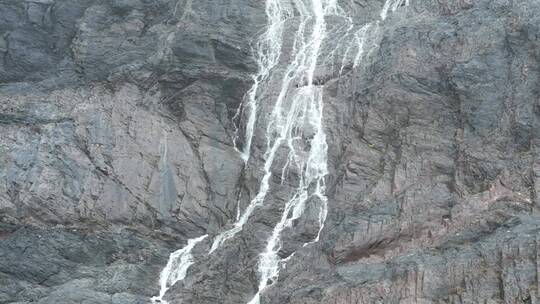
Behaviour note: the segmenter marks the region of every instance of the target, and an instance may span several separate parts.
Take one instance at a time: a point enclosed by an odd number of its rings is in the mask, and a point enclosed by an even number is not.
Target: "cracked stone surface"
[[[256,127],[252,155],[246,167],[233,145],[233,116],[249,88],[257,68],[252,52],[253,42],[267,24],[263,0],[0,0],[0,303],[108,303],[112,304],[145,303],[159,292],[159,274],[171,252],[186,245],[187,240],[205,234],[214,236],[235,222],[238,204],[243,209],[258,190],[266,144],[264,123],[271,108],[271,92],[261,106],[261,124]],[[324,126],[329,147],[327,185],[328,217],[319,242],[302,248],[288,261],[277,282],[265,290],[260,302],[277,304],[424,303],[539,303],[540,183],[540,2],[529,0],[410,0],[410,6],[399,8],[379,24],[378,44],[358,67],[328,63],[316,78],[324,88]],[[193,252],[197,262],[188,271],[186,279],[174,285],[165,298],[171,303],[247,303],[257,290],[257,259],[293,185],[284,185],[268,194],[265,205],[255,212],[242,231],[209,256],[211,238],[204,240]],[[318,212],[309,210],[284,237],[283,256],[314,236]],[[359,26],[377,18],[384,0],[344,0],[340,2]],[[324,45],[322,57],[331,58],[331,47],[346,43],[336,34]],[[276,169],[287,160],[283,152],[277,156]],[[270,185],[280,185],[279,174]],[[329,26],[338,26],[339,20],[331,20]]]

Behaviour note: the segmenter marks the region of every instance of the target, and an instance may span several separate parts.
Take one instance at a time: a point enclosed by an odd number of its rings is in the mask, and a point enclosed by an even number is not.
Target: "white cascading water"
[[[379,30],[379,23],[387,18],[389,12],[393,12],[403,5],[408,6],[410,0],[386,0],[378,20],[364,25],[355,31],[351,32],[355,25],[351,17],[345,15],[336,0],[266,0],[267,28],[256,45],[258,72],[253,77],[254,82],[245,99],[233,119],[245,122],[243,147],[238,149],[237,142],[239,135],[238,129],[232,142],[245,162],[249,161],[252,139],[257,121],[257,110],[261,93],[265,92],[271,73],[280,62],[283,44],[284,29],[288,20],[294,18],[301,19],[294,37],[292,61],[287,65],[281,81],[279,91],[266,130],[267,147],[264,157],[263,175],[256,195],[250,202],[242,214],[238,213],[237,219],[232,228],[219,234],[214,238],[209,253],[213,253],[226,241],[240,232],[258,206],[262,205],[269,190],[273,164],[279,148],[285,147],[289,150],[286,162],[281,170],[282,182],[286,177],[286,173],[293,165],[298,171],[298,185],[285,205],[280,218],[266,242],[265,250],[260,254],[258,264],[259,278],[258,291],[248,304],[259,304],[261,293],[270,285],[276,283],[281,265],[294,256],[295,252],[283,259],[279,255],[282,232],[304,214],[307,202],[311,199],[317,199],[319,206],[319,230],[314,240],[303,245],[305,246],[318,241],[325,222],[328,210],[327,204],[325,178],[328,173],[327,162],[327,145],[323,122],[323,85],[314,81],[323,44],[328,37],[326,18],[330,16],[343,18],[348,23],[348,28],[331,53],[332,58],[339,47],[347,47],[343,53],[339,75],[343,72],[347,61],[352,62],[352,68],[357,68],[365,54],[365,42]],[[153,303],[168,304],[163,298],[169,287],[184,278],[189,267],[194,263],[191,251],[200,242],[206,238],[206,234],[198,238],[189,240],[187,246],[171,254],[169,261],[160,276],[160,295],[151,299]],[[349,58],[350,50],[356,48],[356,54]],[[368,47],[372,51],[378,45],[374,43]],[[347,41],[347,46],[342,45],[341,41]],[[294,16],[294,9],[298,14]]]
[[[279,222],[275,225],[264,250],[260,255],[258,264],[259,278],[258,291],[248,304],[260,304],[260,293],[267,287],[277,281],[281,265],[292,257],[296,252],[282,259],[278,254],[281,248],[281,235],[285,228],[292,227],[293,222],[303,215],[309,198],[318,198],[320,202],[319,221],[319,230],[315,240],[304,245],[318,241],[327,215],[327,199],[325,193],[325,177],[328,173],[327,164],[327,144],[323,124],[323,87],[313,82],[322,45],[328,34],[325,18],[329,16],[340,16],[351,22],[351,18],[343,15],[336,0],[296,0],[295,3],[302,19],[295,36],[295,57],[287,69],[267,131],[268,147],[273,147],[267,155],[267,161],[273,159],[276,150],[286,141],[289,152],[288,159],[282,171],[282,181],[288,165],[295,162],[299,170],[299,183],[291,199],[286,203]],[[357,51],[353,61],[353,68],[357,67],[361,60],[367,35],[372,26],[369,22],[353,34],[357,45]],[[390,8],[393,12],[402,4],[408,5],[408,0],[387,0],[383,8],[384,20]],[[351,47],[350,44],[345,52],[340,72],[342,72]],[[310,34],[306,36],[306,27],[311,24]],[[265,165],[265,172],[269,173],[269,166]],[[276,138],[272,139],[273,134],[281,134]],[[350,25],[345,35],[349,34],[351,27]],[[305,85],[294,87],[293,83]],[[300,147],[309,147],[306,151]],[[269,187],[265,183],[265,190]],[[301,144],[308,141],[306,145]]]
[[[281,247],[281,235],[284,229],[292,226],[293,221],[299,218],[304,212],[308,198],[317,197],[320,201],[320,210],[319,214],[320,230],[324,226],[327,210],[324,179],[328,172],[327,167],[327,148],[326,137],[323,127],[323,87],[314,84],[314,77],[322,44],[327,33],[325,17],[330,14],[335,15],[339,14],[336,0],[306,0],[296,2],[300,14],[301,22],[295,37],[296,54],[288,68],[272,115],[267,134],[271,138],[272,134],[281,134],[273,142],[273,153],[282,143],[286,143],[289,150],[288,159],[281,172],[285,172],[287,166],[292,163],[296,165],[299,171],[299,183],[292,198],[286,203],[279,222],[274,226],[272,233],[267,241],[264,252],[260,256],[258,268],[260,278],[257,293],[248,304],[258,304],[260,300],[260,293],[271,283],[275,282],[279,273],[279,268],[282,260],[278,254]],[[306,28],[311,25],[310,33],[306,35]],[[302,147],[308,147],[306,152]],[[298,83],[302,84],[299,88]]]
[[[291,6],[284,6],[280,0],[268,0],[266,3],[266,12],[268,19],[268,30],[262,35],[261,40],[257,45],[257,60],[259,68],[258,74],[254,78],[254,83],[249,92],[247,100],[239,109],[236,115],[242,115],[246,108],[249,111],[245,129],[245,140],[243,151],[240,152],[242,157],[246,163],[250,156],[251,143],[256,120],[258,99],[257,98],[260,86],[265,83],[273,68],[278,64],[281,53],[285,20],[292,15]],[[243,227],[257,206],[263,202],[269,187],[269,180],[271,176],[270,169],[274,159],[275,151],[271,152],[267,150],[267,154],[272,154],[266,161],[264,168],[264,175],[261,182],[258,194],[251,201],[242,214],[238,213],[237,219],[232,228],[221,233],[215,237],[209,253],[213,252],[226,241],[241,231]],[[236,148],[236,138],[234,142]]]
[[[394,12],[401,6],[409,6],[409,0],[387,0],[384,5],[382,10],[380,14],[380,19],[384,21],[388,15],[389,11]]]
[[[239,129],[237,126],[233,142],[234,146],[241,154],[242,159],[247,162],[250,156],[252,139],[256,121],[258,98],[261,86],[268,78],[272,70],[277,64],[281,55],[283,30],[284,30],[284,21],[293,13],[287,8],[282,6],[281,1],[267,1],[265,10],[268,20],[267,28],[256,44],[255,50],[258,68],[257,74],[252,77],[253,81],[253,85],[247,93],[247,97],[238,109],[233,121],[240,120],[247,116],[245,127],[244,141],[243,148],[238,148],[237,142],[239,138]]]
[[[200,242],[208,236],[204,235],[200,237],[188,240],[187,245],[183,248],[171,253],[167,264],[160,274],[160,292],[158,296],[152,298],[152,303],[168,304],[163,298],[170,287],[174,285],[177,282],[184,279],[188,269],[194,262],[191,253],[192,249]]]

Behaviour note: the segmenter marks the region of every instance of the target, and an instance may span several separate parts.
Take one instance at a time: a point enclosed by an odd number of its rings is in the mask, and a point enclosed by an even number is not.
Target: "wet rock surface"
[[[0,1],[0,248],[0,303],[146,303],[159,292],[158,279],[170,253],[186,244],[187,239],[206,234],[211,235],[192,251],[196,261],[184,280],[174,285],[165,298],[171,303],[247,303],[258,290],[257,259],[294,186],[294,170],[288,184],[282,184],[280,169],[286,161],[286,151],[279,151],[265,204],[257,209],[242,231],[209,256],[211,237],[230,227],[258,190],[267,142],[264,131],[280,79],[270,79],[272,89],[263,96],[250,159],[246,166],[233,145],[233,117],[250,86],[257,67],[252,54],[254,40],[266,26],[265,3],[251,0],[189,1],[56,0]],[[540,119],[539,73],[540,39],[540,4],[534,1],[412,0],[380,22],[372,40],[377,42],[359,66],[330,54],[334,46],[348,47],[339,34],[342,19],[326,20],[335,34],[324,46],[316,83],[324,87],[324,124],[328,146],[328,216],[318,243],[301,246],[315,237],[318,228],[316,202],[308,201],[307,213],[285,232],[280,256],[291,256],[277,281],[262,293],[261,303],[537,303],[540,299],[539,263]],[[384,1],[340,1],[357,28],[378,18]],[[292,51],[290,37],[285,34],[284,50]],[[293,17],[285,26],[290,31],[297,25]]]

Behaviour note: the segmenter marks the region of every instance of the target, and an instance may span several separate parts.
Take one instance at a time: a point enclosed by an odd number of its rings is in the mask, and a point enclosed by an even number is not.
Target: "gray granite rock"
[[[270,192],[241,232],[209,256],[211,237],[230,227],[237,217],[237,207],[244,208],[258,190],[266,146],[265,127],[280,79],[272,79],[262,103],[250,159],[246,166],[233,146],[233,116],[251,84],[257,67],[252,54],[253,41],[266,25],[264,1],[246,0],[3,0],[0,9],[0,303],[148,303],[150,297],[157,294],[159,274],[171,252],[186,245],[186,240],[207,233],[211,236],[193,249],[196,262],[189,270],[186,279],[174,285],[165,298],[171,303],[247,303],[258,289],[257,259],[294,186],[296,172],[281,186],[280,168],[286,161],[286,151],[278,151]],[[540,47],[540,4],[535,1],[478,0],[410,1],[410,5],[397,10],[381,23],[373,39],[378,44],[357,68],[347,60],[341,72],[330,51],[341,44],[339,19],[326,20],[333,34],[323,47],[322,62],[315,81],[324,87],[324,125],[329,146],[327,188],[329,214],[319,242],[302,247],[318,233],[317,201],[309,201],[306,214],[285,232],[280,256],[286,257],[295,251],[275,284],[264,290],[261,303],[539,303],[538,268],[540,165],[540,100],[538,90]],[[383,0],[339,1],[358,27],[378,18]],[[297,25],[294,16],[284,27],[290,32]],[[291,35],[285,35],[284,49],[291,50]]]

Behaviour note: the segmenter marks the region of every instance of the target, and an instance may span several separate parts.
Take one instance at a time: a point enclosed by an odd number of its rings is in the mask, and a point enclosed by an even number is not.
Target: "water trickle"
[[[300,46],[292,62],[288,68],[289,79],[285,78],[273,114],[273,119],[270,124],[270,129],[275,128],[285,135],[282,141],[286,141],[289,149],[288,160],[285,166],[294,162],[300,172],[298,187],[292,197],[285,205],[283,212],[279,221],[274,227],[264,250],[259,259],[258,270],[260,276],[259,280],[258,291],[249,304],[259,304],[260,293],[278,277],[280,265],[283,261],[278,254],[281,247],[281,236],[284,229],[291,226],[294,221],[303,215],[308,199],[318,197],[321,205],[319,215],[320,227],[323,227],[327,212],[324,177],[328,174],[327,165],[327,148],[326,137],[323,126],[323,88],[314,84],[314,76],[321,47],[327,33],[325,16],[338,13],[337,1],[310,0],[312,1],[299,1],[308,9],[301,12],[302,20],[295,37],[295,43]],[[293,129],[297,131],[304,141],[309,142],[307,151],[297,150],[291,139]],[[296,89],[290,89],[290,83],[294,80],[303,80],[307,80],[307,85]],[[304,27],[312,23],[311,35],[305,35]],[[286,118],[281,116],[288,113]],[[282,120],[287,123],[281,125]],[[287,98],[289,106],[285,102]]]
[[[258,97],[261,92],[261,88],[268,79],[271,71],[278,64],[281,53],[284,27],[284,22],[292,13],[289,8],[283,6],[282,1],[276,0],[270,0],[266,2],[266,14],[268,18],[267,29],[259,39],[255,47],[258,70],[257,74],[252,77],[253,81],[253,85],[248,92],[245,99],[237,110],[237,111],[232,121],[240,121],[245,120],[244,141],[242,149],[238,146],[239,134],[240,128],[236,127],[235,135],[233,139],[233,143],[235,147],[241,154],[242,159],[246,162],[249,160],[254,129],[255,127],[258,104]]]
[[[387,17],[389,11],[394,12],[401,6],[409,6],[409,0],[386,0],[386,1],[380,14],[380,19],[384,21]]]
[[[258,264],[259,278],[258,291],[248,304],[260,304],[260,294],[270,285],[277,281],[281,265],[290,259],[295,253],[284,259],[279,256],[282,234],[285,229],[292,226],[293,222],[302,216],[306,208],[306,204],[310,198],[317,198],[320,203],[319,210],[319,230],[314,240],[304,244],[304,247],[319,240],[328,213],[325,178],[328,173],[327,164],[327,144],[323,124],[323,88],[314,83],[314,76],[317,68],[322,44],[327,38],[326,16],[339,16],[352,23],[351,18],[343,14],[343,10],[338,5],[336,0],[296,0],[302,20],[295,35],[295,56],[288,68],[267,130],[267,136],[278,133],[284,135],[273,141],[269,139],[269,144],[280,145],[285,141],[289,151],[288,158],[282,171],[282,179],[288,164],[295,163],[300,173],[298,186],[291,198],[285,205],[279,222],[275,225],[263,251],[260,255]],[[353,34],[357,50],[353,62],[353,69],[358,66],[364,53],[364,44],[373,25],[369,22]],[[309,147],[307,151],[298,149],[293,143],[298,136],[309,143],[303,147]],[[392,12],[403,3],[408,4],[408,0],[389,0]],[[307,84],[300,88],[292,89],[289,85],[295,81],[307,79]],[[345,51],[340,72],[342,73],[352,47],[350,44]],[[307,25],[312,26],[310,35],[305,35]],[[353,26],[349,26],[345,35],[349,35]],[[389,8],[383,8],[385,18]],[[274,148],[268,156],[273,157]],[[375,29],[379,28],[377,23]]]
[[[357,32],[355,34],[355,39],[357,43],[357,46],[358,50],[353,63],[353,68],[356,68],[359,64],[361,60],[362,56],[364,52],[364,42],[365,44],[367,34],[371,28],[371,24],[369,23],[364,26]]]
[[[253,77],[253,84],[241,106],[237,110],[234,120],[244,124],[243,145],[239,148],[240,128],[237,128],[233,142],[245,162],[249,160],[261,95],[270,88],[271,76],[277,66],[281,64],[285,25],[289,19],[297,19],[297,27],[293,37],[290,63],[284,63],[285,70],[279,74],[278,89],[265,131],[267,147],[264,156],[263,173],[257,193],[242,212],[238,202],[236,221],[231,228],[217,235],[213,241],[208,254],[213,253],[225,242],[241,231],[255,210],[264,203],[271,186],[272,170],[279,148],[285,148],[288,152],[284,165],[280,168],[282,185],[287,178],[288,170],[297,170],[296,185],[284,207],[278,222],[274,226],[258,261],[259,282],[256,294],[248,304],[259,304],[261,292],[278,280],[280,267],[296,255],[296,251],[282,259],[278,254],[282,246],[282,234],[284,230],[293,226],[293,222],[303,216],[308,203],[318,208],[319,229],[315,238],[302,246],[318,242],[328,213],[325,179],[328,173],[327,162],[328,147],[324,127],[323,81],[314,79],[319,68],[328,61],[324,58],[320,58],[325,42],[330,42],[326,19],[332,16],[345,20],[347,30],[330,52],[332,59],[343,47],[340,76],[346,65],[354,69],[378,46],[375,37],[380,29],[379,24],[386,19],[387,15],[403,5],[409,5],[409,0],[387,0],[379,14],[380,20],[360,26],[338,6],[337,0],[266,0],[267,28],[256,45],[258,72]],[[206,236],[189,241],[187,246],[172,254],[160,277],[160,296],[152,298],[166,304],[162,299],[169,287],[185,277],[187,270],[192,263],[191,249]]]
[[[188,240],[187,245],[183,248],[171,253],[167,264],[160,274],[160,290],[159,295],[152,298],[152,303],[169,304],[163,298],[170,287],[174,285],[177,282],[184,279],[189,268],[194,262],[191,252],[196,245],[207,237],[207,234],[200,237]]]

